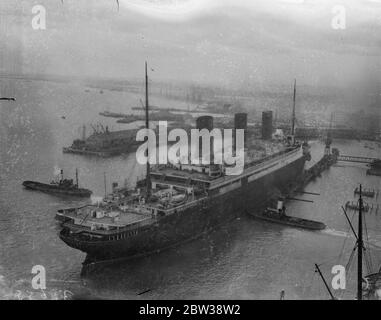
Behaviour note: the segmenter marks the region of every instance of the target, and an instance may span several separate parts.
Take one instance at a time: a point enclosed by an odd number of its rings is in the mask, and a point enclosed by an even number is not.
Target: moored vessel
[[[63,147],[63,153],[69,153],[87,155],[91,156],[110,157],[131,152],[137,149],[138,143],[135,138],[137,131],[136,129],[114,131],[110,131],[106,125],[105,129],[103,126],[97,127],[93,127],[93,133],[88,137],[86,137],[84,132],[81,139],[75,139],[70,147]],[[85,133],[85,126],[84,131]]]

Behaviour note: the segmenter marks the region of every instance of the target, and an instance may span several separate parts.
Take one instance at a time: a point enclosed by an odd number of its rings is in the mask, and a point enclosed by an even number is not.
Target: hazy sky
[[[181,0],[120,0],[119,11],[115,0],[65,0],[63,5],[60,0],[0,0],[0,20],[0,67],[2,71],[20,73],[37,73],[125,78],[142,77],[144,60],[148,60],[155,71],[154,77],[158,79],[171,79],[212,83],[246,88],[258,83],[263,85],[292,83],[292,79],[296,77],[299,83],[315,85],[341,85],[379,81],[381,61],[381,0]],[[42,4],[46,9],[46,30],[33,30],[31,23],[33,17],[32,6]],[[346,30],[333,30],[331,23],[335,15],[332,11],[335,5],[343,5],[346,10]]]

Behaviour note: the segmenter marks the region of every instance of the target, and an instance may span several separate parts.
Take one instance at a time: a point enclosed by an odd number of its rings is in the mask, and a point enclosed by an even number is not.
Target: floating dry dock
[[[140,142],[136,141],[136,136],[137,130],[131,130],[109,131],[107,127],[104,131],[94,131],[94,133],[88,137],[74,140],[71,146],[62,148],[64,153],[70,153],[93,156],[109,157],[131,152],[136,150]]]

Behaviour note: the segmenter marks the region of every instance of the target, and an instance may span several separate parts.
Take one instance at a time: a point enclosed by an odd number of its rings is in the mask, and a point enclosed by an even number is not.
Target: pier
[[[367,175],[381,176],[381,159],[369,157],[356,156],[344,155],[338,155],[337,160],[338,161],[347,162],[358,163],[362,163],[366,164],[370,167],[366,172]]]
[[[373,188],[373,190],[369,189],[362,189],[361,192],[362,196],[366,197],[373,198],[376,196],[377,199],[378,197],[379,192],[377,189],[377,193]],[[357,186],[355,190],[354,189],[354,194],[357,195],[358,195],[360,194],[360,190]]]
[[[345,205],[345,209],[349,209],[357,211],[361,210],[360,209],[360,207],[358,203],[359,202],[347,201]],[[373,211],[373,205],[372,208],[367,204],[363,204],[362,207],[363,212],[368,212],[371,208]]]
[[[309,140],[314,139],[324,139],[327,135],[329,131],[331,138],[336,139],[357,140],[361,140],[378,141],[379,132],[375,132],[374,130],[362,130],[351,128],[339,128],[341,127],[322,128],[309,126],[300,127],[296,128],[295,133],[296,138]]]
[[[337,157],[337,161],[349,162],[362,163],[371,164],[377,161],[380,161],[380,159],[375,158],[358,156],[344,155],[340,155]]]

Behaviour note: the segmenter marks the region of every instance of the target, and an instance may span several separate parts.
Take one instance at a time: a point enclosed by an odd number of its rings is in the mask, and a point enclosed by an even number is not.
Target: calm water
[[[17,103],[3,103],[0,107],[0,157],[0,298],[13,299],[19,297],[44,298],[44,294],[49,298],[62,298],[64,289],[76,294],[119,299],[226,299],[278,299],[281,290],[285,290],[287,299],[327,299],[328,295],[314,270],[314,263],[322,263],[322,270],[330,282],[332,266],[339,263],[346,264],[354,243],[354,237],[345,240],[350,231],[340,208],[347,200],[353,200],[353,190],[361,182],[368,188],[380,189],[380,178],[365,175],[366,165],[341,164],[331,168],[307,187],[307,191],[320,193],[320,196],[300,195],[299,198],[312,199],[315,203],[295,202],[288,203],[288,212],[294,215],[324,221],[329,228],[322,232],[310,232],[264,223],[243,217],[199,239],[152,256],[100,266],[93,274],[80,276],[84,254],[65,245],[58,237],[54,216],[57,209],[83,203],[77,201],[24,190],[20,184],[27,179],[51,181],[55,167],[63,168],[67,176],[74,176],[75,168],[79,168],[81,185],[92,189],[96,197],[104,194],[103,173],[106,172],[108,186],[113,181],[134,185],[136,178],[144,172],[142,167],[136,164],[134,155],[108,159],[90,158],[61,153],[62,146],[71,144],[73,138],[80,136],[80,125],[101,122],[115,129],[121,128],[114,120],[100,117],[97,113],[106,109],[125,112],[131,107],[139,105],[139,96],[127,93],[94,90],[85,91],[85,87],[79,83],[74,84],[52,83],[36,81],[19,81],[16,86]],[[381,210],[376,214],[374,209],[372,214],[366,214],[366,218],[374,268],[378,269],[381,262]],[[368,142],[374,149],[365,148],[365,142],[334,141],[334,147],[338,147],[343,154],[380,156],[379,145]],[[33,265],[44,265],[47,273],[47,288],[44,293],[31,289],[32,269]],[[347,291],[336,294],[344,298],[354,298],[355,268],[351,269]],[[321,142],[313,142],[313,159],[318,159],[324,150]],[[152,98],[154,104],[181,107],[181,103],[174,101],[167,102]],[[375,206],[381,202],[379,198],[367,201]],[[137,295],[147,290],[151,290],[143,295]]]

